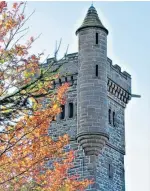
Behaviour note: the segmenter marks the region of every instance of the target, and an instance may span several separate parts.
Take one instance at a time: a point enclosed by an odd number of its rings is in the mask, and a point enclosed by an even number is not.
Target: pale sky
[[[132,94],[139,94],[142,96],[140,99],[136,98],[132,99],[127,106],[126,113],[126,152],[125,161],[126,183],[126,191],[150,191],[150,73],[150,2],[94,2],[94,5],[104,26],[109,30],[108,41],[108,57],[113,60],[113,64],[117,64],[120,65],[123,72],[125,70],[132,75]],[[36,36],[42,33],[42,35],[35,43],[32,49],[32,52],[40,52],[45,50],[45,55],[46,57],[49,53],[52,58],[55,47],[55,42],[62,38],[62,44],[60,52],[60,56],[64,53],[68,44],[69,44],[69,53],[77,52],[78,48],[77,43],[77,37],[75,36],[75,32],[82,22],[88,9],[92,2],[28,2],[26,13],[29,14],[35,9],[36,11],[28,23],[30,27],[29,35]]]

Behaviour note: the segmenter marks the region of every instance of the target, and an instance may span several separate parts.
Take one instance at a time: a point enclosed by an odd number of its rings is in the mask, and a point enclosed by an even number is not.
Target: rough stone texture
[[[107,140],[108,136],[107,119],[107,66],[107,36],[106,32],[96,28],[90,27],[91,28],[81,29],[78,35],[79,37],[79,50],[78,61],[79,59],[78,68],[78,84],[77,89],[78,109],[77,134],[78,140],[87,154],[99,154],[104,145]],[[95,44],[95,38],[97,32],[99,36],[98,43],[99,44]],[[98,67],[98,76],[96,76],[96,64]]]
[[[66,96],[66,101],[67,99],[65,106],[65,118],[62,120],[60,120],[60,116],[57,116],[57,119],[55,123],[54,121],[49,129],[49,135],[53,137],[53,138],[57,138],[57,136],[60,136],[65,134],[65,133],[69,134],[71,140],[75,140],[76,139],[77,131],[77,94],[76,85],[72,85],[69,90]],[[68,104],[72,102],[74,107],[73,118],[69,118],[68,111]]]
[[[122,106],[110,99],[109,100],[109,108],[111,109],[112,113],[115,112],[115,126],[113,126],[113,124],[109,125],[109,143],[116,147],[124,152],[125,152],[125,136],[124,119],[124,108]],[[112,114],[111,116],[111,120],[113,118]]]
[[[76,157],[74,161],[74,168],[69,170],[69,175],[78,174],[80,179],[87,178],[94,178],[96,184],[90,185],[87,191],[125,191],[124,165],[125,145],[125,123],[124,118],[126,105],[131,98],[131,76],[126,72],[122,72],[120,67],[117,65],[113,65],[111,60],[107,56],[107,35],[105,31],[95,27],[89,27],[78,30],[79,40],[79,53],[68,54],[65,59],[58,63],[58,65],[62,65],[60,72],[62,75],[61,82],[63,83],[67,80],[70,84],[70,88],[67,94],[67,100],[65,106],[65,117],[62,121],[58,115],[56,122],[53,122],[49,130],[49,135],[56,139],[60,135],[68,133],[71,139],[70,145],[65,146],[65,150],[68,151],[71,149],[75,150]],[[73,117],[69,119],[69,103],[73,103]],[[99,33],[99,44],[95,46],[95,33]],[[98,65],[98,77],[95,76],[95,66]],[[60,83],[58,79],[55,83],[54,88],[59,87]],[[47,60],[44,66],[47,67],[53,58]],[[109,119],[108,110],[111,110],[110,118],[111,124],[109,122],[108,117]],[[49,162],[49,167],[51,167],[51,162]],[[115,114],[113,118],[113,113]]]

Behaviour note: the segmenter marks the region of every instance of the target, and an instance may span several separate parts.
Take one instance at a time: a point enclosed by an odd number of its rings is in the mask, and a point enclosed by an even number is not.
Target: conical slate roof
[[[91,27],[95,27],[103,29],[108,35],[108,30],[105,28],[100,20],[96,10],[94,6],[92,4],[90,8],[89,8],[85,18],[81,26],[81,27],[78,28],[76,32],[76,35],[79,31],[80,30],[84,28]]]

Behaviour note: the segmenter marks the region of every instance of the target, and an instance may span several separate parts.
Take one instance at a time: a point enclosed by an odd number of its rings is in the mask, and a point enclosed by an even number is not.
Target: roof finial
[[[93,0],[92,0],[91,7],[93,7]]]

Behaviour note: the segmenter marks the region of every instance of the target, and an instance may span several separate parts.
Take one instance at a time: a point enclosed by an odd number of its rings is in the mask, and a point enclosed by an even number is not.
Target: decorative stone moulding
[[[128,102],[131,98],[131,97],[130,93],[123,89],[117,84],[112,81],[110,80],[112,79],[108,79],[107,86],[107,88],[108,92],[109,92],[116,97],[122,101],[126,104],[128,103]]]
[[[108,135],[103,133],[80,133],[82,134],[78,134],[77,139],[77,140],[82,147],[85,153],[85,155],[89,156],[94,155],[98,156],[101,152],[104,147],[109,139]]]

